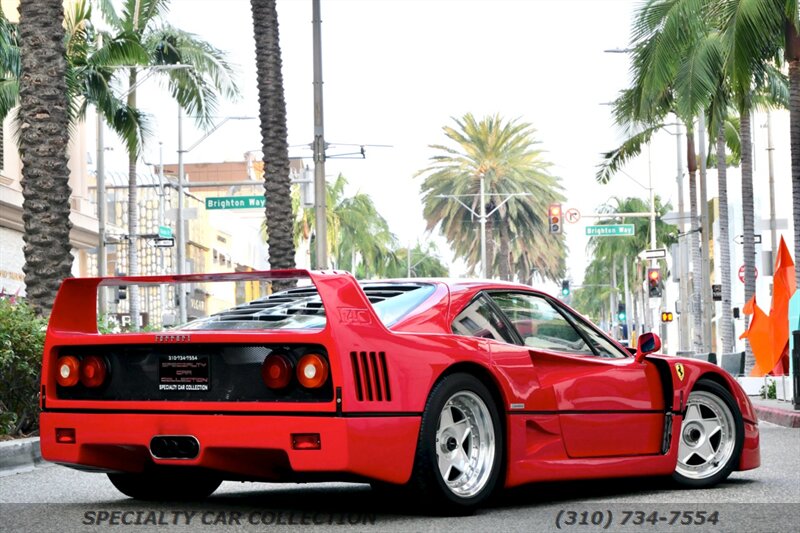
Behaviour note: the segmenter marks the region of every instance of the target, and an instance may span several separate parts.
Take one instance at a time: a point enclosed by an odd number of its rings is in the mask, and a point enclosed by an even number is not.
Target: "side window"
[[[591,345],[594,350],[599,356],[609,358],[624,358],[630,356],[624,353],[615,345],[598,332],[584,323],[581,319],[575,318],[574,321],[576,327],[583,333],[584,337],[589,339]]]
[[[493,309],[490,302],[485,296],[481,296],[464,309],[455,319],[452,324],[452,332],[458,335],[485,338],[512,343],[514,342],[513,336],[501,318]]]
[[[519,293],[505,293],[501,294],[493,294],[492,298],[508,318],[519,333],[523,340],[525,345],[535,349],[539,349],[588,355],[595,355],[575,328],[549,303],[544,299],[534,295]]]

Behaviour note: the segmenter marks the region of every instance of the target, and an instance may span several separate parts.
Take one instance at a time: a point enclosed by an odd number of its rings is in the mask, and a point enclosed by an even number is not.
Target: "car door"
[[[660,454],[665,417],[663,393],[658,371],[652,363],[638,362],[586,321],[550,299],[534,293],[508,291],[491,293],[490,297],[529,350],[540,391],[554,396],[564,444],[568,455],[575,458]]]

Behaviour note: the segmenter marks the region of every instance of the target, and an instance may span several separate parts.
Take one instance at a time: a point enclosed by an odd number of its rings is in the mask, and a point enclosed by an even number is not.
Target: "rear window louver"
[[[356,396],[359,401],[391,401],[391,393],[385,352],[364,351],[358,352],[354,351],[350,353],[356,391]]]
[[[307,286],[279,292],[273,294],[213,315],[209,319],[216,321],[281,321],[293,316],[301,315],[310,316],[325,316],[325,312],[315,286]],[[374,283],[361,286],[372,305],[417,289],[423,285],[413,283]]]

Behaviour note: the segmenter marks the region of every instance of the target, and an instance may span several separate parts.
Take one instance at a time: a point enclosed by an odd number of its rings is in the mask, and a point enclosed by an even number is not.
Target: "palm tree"
[[[95,105],[117,134],[129,145],[137,145],[140,131],[145,127],[137,110],[129,108],[115,96],[109,87],[113,66],[136,63],[141,57],[139,50],[125,39],[109,39],[101,44],[91,23],[91,8],[84,0],[78,0],[66,7],[64,26],[64,46],[66,61],[66,76],[70,132],[78,121],[83,119],[88,105]],[[16,109],[20,102],[20,47],[19,30],[16,24],[10,22],[0,7],[0,122]],[[18,131],[20,129],[19,116],[15,120]]]
[[[600,225],[622,223],[634,224],[634,235],[630,237],[590,237],[587,247],[592,256],[592,261],[598,261],[606,265],[610,265],[615,262],[622,267],[622,262],[626,262],[630,272],[636,272],[635,266],[639,253],[650,247],[649,233],[650,229],[650,220],[642,217],[625,217],[624,213],[644,212],[649,210],[649,203],[639,198],[627,198],[623,199],[614,197],[611,202],[601,207],[600,212],[619,213],[618,217],[603,220]],[[663,222],[660,218],[672,208],[669,203],[663,204],[659,196],[655,196],[656,226],[656,246],[666,248],[677,242],[678,230],[676,226]],[[629,287],[622,286],[622,280],[618,278],[618,287],[622,287],[623,291],[635,292],[641,286],[643,279],[634,275],[629,277]],[[587,268],[587,272],[594,271]],[[664,276],[665,281],[669,276]]]
[[[295,252],[289,170],[286,116],[278,19],[275,0],[251,0],[256,48],[256,63],[258,79],[259,106],[265,174],[266,216],[270,265],[274,268],[293,268]]]
[[[200,126],[210,126],[217,106],[217,94],[232,98],[238,94],[238,90],[232,78],[233,72],[223,52],[193,35],[167,24],[164,19],[168,9],[169,0],[123,0],[120,13],[115,10],[112,0],[100,0],[103,16],[112,29],[111,39],[133,41],[145,53],[144,61],[128,70],[127,106],[132,109],[136,109],[139,74],[142,69],[154,69],[182,110],[193,117]],[[138,203],[136,167],[142,144],[134,146],[128,145],[129,180],[128,197],[128,275],[138,275]],[[132,317],[139,317],[138,286],[133,285],[130,292],[130,313]],[[186,66],[182,68],[163,69],[165,66]],[[134,328],[138,327],[138,320],[134,318],[132,322]]]
[[[21,124],[19,145],[22,162],[23,216],[26,295],[36,312],[41,315],[48,315],[61,280],[70,276],[72,264],[69,234],[71,226],[69,219],[71,190],[68,183],[69,175],[67,148],[68,144],[69,104],[67,91],[63,17],[64,13],[62,0],[44,0],[36,2],[21,2],[19,31],[20,59],[19,93],[21,103],[19,114]]]
[[[385,219],[380,215],[371,198],[362,192],[348,197],[345,192],[348,181],[341,173],[334,182],[326,184],[327,193],[326,206],[328,255],[336,268],[347,270],[362,278],[374,276],[385,276],[387,271],[401,267],[394,250],[397,246],[397,239],[391,232]],[[301,239],[308,239],[315,226],[315,213],[313,209],[304,209],[300,217],[293,216],[295,247]],[[313,265],[315,251],[313,246],[311,250]]]
[[[445,277],[449,275],[449,270],[439,257],[435,246],[432,242],[425,245],[417,242],[413,248],[409,247],[400,247],[395,252],[397,260],[390,265],[382,275],[390,278],[417,277]]]
[[[497,114],[478,120],[469,113],[458,119],[453,119],[456,127],[446,126],[442,129],[452,146],[430,145],[438,153],[430,158],[431,165],[418,172],[416,176],[425,176],[421,186],[428,232],[438,227],[456,253],[474,272],[480,260],[480,240],[477,236],[477,222],[458,202],[462,202],[475,213],[480,212],[479,189],[481,176],[485,183],[487,220],[486,225],[487,273],[509,280],[514,273],[522,280],[529,279],[534,268],[543,278],[555,280],[563,275],[566,250],[562,235],[548,235],[547,212],[549,204],[564,200],[558,180],[548,172],[550,164],[545,159],[534,138],[535,131],[531,125],[517,120],[506,121]],[[507,200],[511,196],[525,193],[531,196]]]
[[[727,70],[736,104],[742,114],[742,133],[750,124],[749,112],[746,117],[742,110],[749,111],[754,103],[753,92],[761,84],[772,85],[768,80],[781,59],[788,64],[791,163],[793,191],[793,213],[795,237],[795,258],[800,257],[800,19],[798,15],[798,0],[766,0],[756,1],[734,0],[714,0],[719,14],[720,25],[727,38],[728,56]],[[746,300],[754,293],[755,274],[748,262],[755,252],[752,221],[745,220],[744,233],[745,273]],[[743,180],[747,182],[743,188],[743,201],[746,189],[752,192],[752,149],[749,145],[749,135],[742,139],[742,159]],[[800,261],[796,261],[796,276],[800,280]],[[752,195],[745,207],[749,218],[749,207],[752,203]],[[746,171],[749,177],[743,177]]]

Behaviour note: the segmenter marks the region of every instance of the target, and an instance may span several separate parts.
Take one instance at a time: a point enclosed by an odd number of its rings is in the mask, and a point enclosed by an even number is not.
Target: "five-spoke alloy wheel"
[[[466,374],[452,374],[439,381],[431,392],[423,415],[413,473],[410,485],[417,496],[435,512],[444,513],[462,513],[471,511],[495,491],[502,469],[503,433],[496,405],[486,386],[474,376]]]
[[[681,484],[693,487],[705,487],[713,485],[725,479],[730,474],[739,458],[743,443],[743,424],[741,414],[731,394],[723,387],[712,381],[700,380],[689,396],[679,438],[678,461],[673,477]]]

